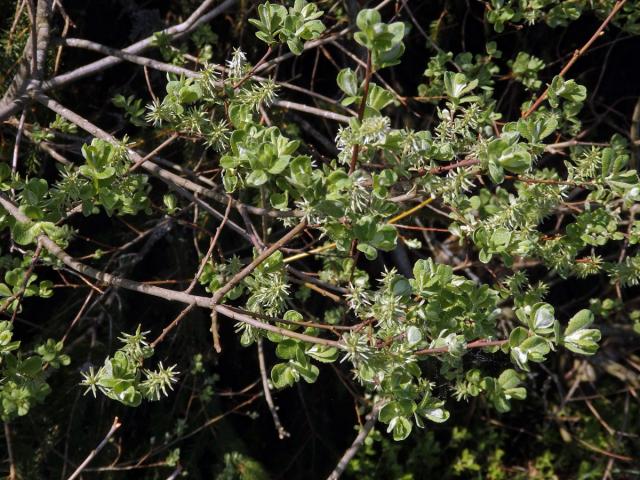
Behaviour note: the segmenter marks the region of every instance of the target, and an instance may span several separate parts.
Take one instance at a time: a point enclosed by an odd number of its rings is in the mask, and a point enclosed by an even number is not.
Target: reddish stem
[[[372,71],[372,64],[371,53],[372,52],[368,51],[367,58],[367,64],[366,68],[363,95],[359,108],[358,113],[358,119],[360,123],[363,118],[366,106],[367,97],[368,97],[370,83]],[[355,170],[359,154],[360,149],[360,145],[356,144],[353,149],[352,157],[350,162],[349,175],[351,175]]]
[[[626,2],[626,0],[618,0],[607,17],[596,31],[584,45],[581,49],[575,51],[571,59],[570,60],[561,71],[558,76],[563,77],[575,63],[591,46],[603,32],[606,26],[610,23],[613,18]],[[549,88],[547,88],[528,110],[523,113],[521,117],[526,118],[534,112],[548,96]]]
[[[478,348],[484,348],[494,346],[501,346],[508,342],[508,340],[477,340],[467,344],[466,347],[467,349]],[[448,351],[448,347],[439,347],[435,348],[430,348],[419,350],[413,353],[416,355],[429,355],[441,353],[445,353]]]

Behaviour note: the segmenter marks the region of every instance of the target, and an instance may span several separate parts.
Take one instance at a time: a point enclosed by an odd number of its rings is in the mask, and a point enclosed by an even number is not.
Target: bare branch
[[[182,23],[158,32],[174,39],[178,39],[192,31],[200,25],[211,20],[224,12],[237,3],[237,0],[226,0],[208,13],[203,14],[214,2],[214,0],[205,0],[193,13],[186,21]],[[43,90],[47,91],[67,84],[97,73],[104,70],[112,67],[122,62],[121,58],[110,56],[52,78],[43,84]],[[130,54],[138,54],[154,46],[154,36],[150,36],[127,47],[123,51]]]
[[[369,414],[367,415],[365,423],[351,445],[343,454],[335,468],[327,478],[327,480],[338,480],[344,472],[349,463],[357,453],[364,443],[365,440],[377,422],[377,417],[381,406],[375,406]]]
[[[116,416],[110,429],[106,435],[96,448],[89,453],[89,454],[73,473],[69,476],[67,480],[72,480],[76,478],[80,475],[83,470],[107,444],[109,440],[122,425]]]
[[[101,271],[77,261],[61,248],[46,235],[41,234],[37,239],[49,252],[70,268],[77,272],[100,281],[110,286],[119,287],[167,300],[211,309],[215,308],[216,312],[234,320],[245,323],[260,329],[273,332],[290,338],[294,338],[305,342],[332,346],[342,349],[343,345],[337,341],[311,336],[259,321],[246,314],[240,313],[224,305],[214,305],[209,297],[198,296],[139,282],[124,278]],[[0,205],[13,217],[20,222],[30,222],[27,216],[3,194],[0,194]]]
[[[20,64],[11,84],[0,100],[0,121],[18,112],[26,99],[29,91],[38,89],[44,74],[47,48],[49,44],[49,24],[52,8],[52,0],[38,0],[35,12],[32,16],[32,32],[25,46]]]
[[[289,432],[284,428],[281,422],[274,402],[272,397],[267,373],[266,364],[264,357],[263,344],[262,338],[258,338],[257,342],[259,366],[264,395],[275,425],[280,441],[290,436]]]

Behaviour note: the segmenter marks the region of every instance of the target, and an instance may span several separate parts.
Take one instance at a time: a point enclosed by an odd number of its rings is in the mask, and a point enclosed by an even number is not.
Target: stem
[[[236,89],[240,88],[248,79],[252,77],[259,67],[266,62],[267,58],[271,55],[273,47],[269,46],[266,52],[263,56],[253,68],[232,88]]]
[[[372,65],[371,52],[368,50],[363,95],[359,108],[358,113],[358,121],[361,122],[363,118],[366,106],[367,99],[368,95],[372,71]],[[348,174],[351,175],[355,171],[359,154],[360,146],[359,144],[356,144],[353,149],[353,151]]]
[[[367,437],[377,422],[377,417],[381,406],[375,406],[368,415],[365,423],[349,448],[343,454],[335,468],[327,478],[327,480],[338,480],[348,465],[348,464],[357,453],[364,443]]]
[[[418,176],[423,176],[427,174],[431,174],[433,175],[441,173],[455,169],[461,167],[476,165],[481,162],[477,159],[472,158],[463,160],[450,164],[438,167],[434,167],[430,169],[426,169],[422,168],[417,171]]]
[[[268,248],[263,251],[248,265],[235,275],[222,287],[216,291],[211,300],[211,305],[216,305],[221,298],[222,298],[241,281],[250,274],[263,262],[277,250],[287,243],[301,232],[307,225],[306,221],[304,220],[293,229]]]
[[[297,339],[308,343],[332,346],[344,350],[344,345],[337,341],[313,336],[297,332],[259,321],[246,314],[239,313],[224,305],[216,305],[212,304],[211,298],[168,289],[131,280],[104,272],[79,262],[62,249],[46,235],[40,234],[36,240],[40,244],[69,268],[113,287],[119,287],[172,301],[183,303],[189,305],[194,304],[200,307],[211,309],[231,319],[248,324],[262,330],[270,331],[291,338]],[[30,220],[4,195],[0,193],[0,205],[13,217],[20,222],[26,222]]]
[[[492,346],[501,346],[508,342],[508,340],[477,340],[466,345],[466,349],[478,348],[484,348]],[[429,355],[441,353],[445,353],[448,351],[448,347],[439,347],[435,348],[430,348],[419,350],[414,352],[415,355]]]
[[[263,343],[262,338],[258,338],[257,342],[259,365],[263,389],[266,401],[272,416],[280,440],[282,440],[290,436],[290,435],[282,425],[278,415],[277,410],[272,397],[267,374],[266,363],[264,358]]]
[[[4,422],[4,428],[5,438],[7,446],[7,450],[9,463],[9,477],[8,475],[9,480],[16,480],[17,478],[16,470],[13,451],[11,435],[11,431],[8,422]]]
[[[115,417],[112,426],[103,439],[95,449],[91,451],[85,459],[71,475],[67,480],[72,480],[76,478],[80,475],[82,471],[95,457],[106,445],[110,439],[114,434],[122,425],[117,417]]]
[[[583,46],[581,49],[575,51],[572,57],[558,75],[562,78],[575,63],[591,46],[603,32],[603,31],[626,2],[626,0],[618,0],[607,17],[591,37]],[[534,112],[548,96],[549,88],[548,86],[543,93],[528,110],[523,113],[521,117],[526,118]]]
[[[221,349],[218,330],[217,312],[215,307],[220,300],[241,281],[250,274],[273,253],[284,245],[304,229],[307,225],[306,220],[302,220],[297,226],[268,248],[264,250],[248,265],[235,275],[222,287],[215,292],[211,299],[212,310],[211,313],[211,330],[215,351],[220,353]]]

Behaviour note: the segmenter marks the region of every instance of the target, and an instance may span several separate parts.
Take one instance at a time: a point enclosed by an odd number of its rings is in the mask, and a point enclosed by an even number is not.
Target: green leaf
[[[300,348],[298,342],[294,340],[290,339],[286,339],[280,342],[279,342],[276,348],[276,354],[279,358],[288,360],[296,358],[296,353]]]
[[[404,417],[394,417],[389,424],[387,432],[393,432],[393,439],[396,441],[401,441],[407,438],[410,434],[412,430],[412,425],[411,421]]]
[[[450,412],[441,407],[433,407],[435,408],[426,409],[421,411],[421,414],[431,421],[438,423],[443,423],[447,421],[450,416]]]
[[[358,28],[362,31],[366,31],[373,28],[377,24],[381,22],[381,15],[377,10],[373,9],[362,9],[358,14],[356,20],[356,24]]]
[[[267,174],[264,170],[253,170],[249,175],[246,180],[247,184],[256,187],[260,186],[266,183],[269,178]]]
[[[522,144],[517,144],[505,149],[497,160],[498,164],[506,170],[514,173],[521,174],[531,169],[532,159],[531,155]]]
[[[337,76],[337,83],[339,87],[346,95],[351,96],[356,96],[358,92],[357,76],[353,70],[349,68],[345,68],[340,71]]]
[[[529,318],[529,322],[528,322],[530,329],[538,333],[551,333],[554,327],[555,317],[555,313],[553,308],[550,304],[542,303],[535,306],[532,313]]]
[[[598,348],[598,343],[601,338],[600,330],[587,328],[592,325],[594,319],[593,314],[590,310],[584,309],[575,314],[569,322],[562,338],[562,342],[566,348],[576,353],[586,355],[591,355],[595,354]]]
[[[20,369],[23,374],[29,377],[34,378],[42,372],[42,361],[41,357],[37,356],[33,356],[28,358],[20,363]]]
[[[285,170],[289,164],[290,160],[291,159],[289,155],[285,155],[280,157],[269,167],[268,172],[273,175],[279,174]]]
[[[271,380],[275,388],[281,389],[286,387],[291,386],[296,382],[296,377],[293,369],[289,364],[285,363],[279,363],[274,366],[271,371]]]
[[[564,335],[570,335],[580,330],[588,327],[592,324],[594,320],[594,316],[592,312],[587,309],[583,309],[578,312],[571,318],[567,327],[565,331]]]
[[[357,250],[358,250],[364,253],[366,258],[369,260],[375,260],[376,257],[377,259],[377,250],[372,246],[366,243],[360,242],[357,246]]]
[[[409,345],[413,346],[419,343],[422,339],[422,334],[420,330],[420,329],[415,326],[410,326],[407,330],[406,337],[409,344]]]
[[[308,349],[307,348],[306,354],[310,356],[316,360],[325,363],[330,363],[334,362],[338,359],[339,355],[339,351],[335,347],[319,345],[315,345]]]
[[[316,381],[319,374],[319,370],[318,367],[310,363],[308,363],[305,365],[298,362],[291,362],[291,364],[304,380],[308,383],[313,383]]]

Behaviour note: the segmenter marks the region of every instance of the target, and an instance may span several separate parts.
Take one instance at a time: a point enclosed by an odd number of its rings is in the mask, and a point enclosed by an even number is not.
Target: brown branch
[[[237,312],[225,305],[213,305],[209,297],[199,296],[139,282],[107,273],[84,264],[73,258],[46,235],[41,234],[37,239],[48,251],[73,271],[100,281],[111,287],[118,287],[171,301],[183,303],[189,305],[194,304],[199,307],[210,309],[214,308],[217,313],[239,322],[245,323],[262,330],[268,331],[309,343],[325,345],[343,349],[344,347],[340,342],[304,334],[259,321],[247,314]],[[20,222],[27,222],[31,221],[4,194],[0,194],[0,205],[13,217]]]
[[[264,250],[248,265],[231,278],[226,284],[215,292],[211,299],[212,308],[211,315],[211,331],[215,350],[219,353],[221,350],[218,331],[217,314],[216,306],[221,299],[241,281],[250,274],[262,263],[277,250],[286,244],[290,240],[296,236],[307,226],[306,220],[304,220],[295,227],[271,246]]]
[[[271,55],[273,47],[269,46],[266,52],[263,56],[243,78],[237,83],[233,87],[234,89],[238,89],[248,80],[255,74],[258,68],[266,62],[267,58]]]
[[[177,39],[191,32],[200,25],[212,20],[235,4],[239,0],[226,0],[209,12],[205,13],[216,0],[205,0],[184,22],[163,30],[159,33],[166,35],[173,39]],[[124,59],[113,56],[109,56],[57,76],[42,83],[42,91],[47,91],[98,73],[121,63]],[[29,72],[22,71],[16,75],[17,85],[9,90],[0,102],[0,121],[14,114],[19,110],[21,105],[27,98],[27,93],[31,83],[19,80],[28,77]],[[137,54],[155,46],[155,34],[133,44],[122,51],[128,54]],[[44,56],[47,48],[41,49],[45,38],[39,36],[38,50],[43,52],[42,63],[44,66]],[[51,11],[51,0],[39,0],[39,2],[48,4],[48,11]],[[25,53],[31,49],[29,42],[25,48]],[[48,43],[48,21],[46,27],[46,37]],[[41,33],[45,33],[44,25]]]
[[[117,417],[115,417],[111,427],[107,434],[94,450],[92,450],[82,463],[78,467],[68,478],[67,480],[73,480],[79,476],[83,470],[107,444],[109,440],[122,425]]]
[[[132,149],[127,149],[127,152],[134,163],[140,163],[143,168],[166,183],[169,187],[181,193],[177,187],[188,190],[194,193],[226,205],[228,200],[227,196],[210,188],[206,188],[190,180],[181,177],[161,167],[151,160],[142,162],[144,157]],[[67,120],[75,124],[95,137],[106,141],[114,145],[119,145],[117,139],[105,131],[93,124],[83,117],[72,111],[44,94],[37,94],[36,100]],[[281,211],[256,207],[249,205],[244,205],[233,199],[233,206],[243,205],[250,213],[277,218],[301,216],[302,212],[292,211]],[[238,227],[238,234],[245,231]],[[222,214],[216,212],[218,217],[222,219]]]
[[[299,111],[342,123],[349,123],[350,117],[340,114],[299,103],[283,100],[274,100],[271,104],[277,107]]]
[[[135,162],[129,169],[129,173],[131,173],[138,169],[143,163],[157,155],[161,151],[172,143],[178,138],[178,134],[174,133],[157,147],[140,159]]]
[[[216,305],[219,301],[221,299],[241,281],[250,274],[262,263],[270,256],[279,249],[300,233],[307,225],[306,221],[304,220],[273,244],[259,254],[252,262],[237,273],[222,287],[215,292],[211,299],[211,304]]]
[[[17,300],[19,305],[20,301],[25,292],[28,285],[28,281],[34,269],[41,252],[41,248],[42,247],[38,246],[35,251],[29,266],[26,272],[22,283],[19,292],[3,300],[4,304],[0,309],[0,314],[7,310],[12,303]],[[17,305],[12,318],[12,322],[15,318],[15,313],[18,309]]]
[[[9,473],[8,480],[17,480],[17,475],[13,450],[11,434],[11,430],[8,422],[4,422],[4,429],[5,439],[7,447],[7,451],[9,463]]]
[[[205,0],[184,22],[161,31],[160,33],[168,36],[173,39],[177,39],[189,33],[202,24],[208,22],[224,12],[235,4],[238,0],[226,0],[206,14],[205,13],[212,5],[216,0]],[[78,68],[69,72],[59,75],[45,82],[42,87],[44,91],[59,87],[105,70],[121,63],[122,59],[117,57],[109,56]],[[155,34],[137,42],[124,49],[123,52],[131,54],[138,54],[154,46],[155,44]]]
[[[558,76],[563,77],[576,62],[591,46],[602,34],[606,27],[611,21],[626,2],[626,0],[618,0],[607,17],[590,38],[580,49],[575,51],[572,57],[566,65],[562,69]],[[526,118],[534,112],[548,96],[549,90],[548,86],[543,93],[533,104],[532,106],[521,115],[522,118]]]
[[[338,480],[344,472],[349,463],[357,453],[359,451],[367,437],[376,424],[378,415],[381,405],[376,405],[367,416],[365,423],[351,445],[349,447],[343,454],[335,468],[327,478],[327,480]]]
[[[175,328],[186,315],[193,309],[195,305],[191,304],[184,308],[172,322],[162,330],[161,334],[149,345],[154,348],[161,342],[162,342],[168,333]]]
[[[207,252],[203,258],[197,271],[195,275],[187,289],[185,289],[186,294],[191,292],[195,286],[212,254],[219,237],[224,226],[228,220],[231,208],[231,196],[225,211],[224,216],[213,237],[210,242],[210,244]]]
[[[471,158],[455,162],[450,164],[432,168],[428,169],[421,168],[417,170],[418,176],[423,176],[427,174],[431,174],[433,175],[443,173],[458,168],[475,165],[477,165],[481,162],[477,159]]]
[[[484,348],[494,346],[501,346],[507,343],[509,340],[477,340],[467,344],[466,347],[467,349],[480,348]],[[428,348],[420,350],[414,352],[414,355],[430,355],[448,352],[448,347],[439,347],[435,348]]]
[[[17,315],[20,303],[25,293],[29,283],[29,279],[31,276],[35,267],[36,263],[40,256],[42,248],[39,244],[34,253],[29,266],[25,274],[22,284],[18,293],[16,296],[16,301],[18,302],[11,318],[11,322],[13,323]]]
[[[61,39],[58,43],[65,46],[85,49],[100,53],[136,64],[154,69],[160,71],[182,75],[193,78],[198,78],[200,74],[189,69],[130,53],[125,50],[117,49],[84,39],[74,38]]]
[[[372,69],[372,60],[371,51],[367,50],[367,59],[364,83],[363,94],[358,112],[358,121],[362,122],[366,106],[367,99],[369,91]],[[355,171],[359,155],[360,145],[356,144],[353,148],[348,174],[351,175]]]
[[[271,393],[271,388],[269,383],[263,349],[263,343],[262,338],[258,338],[257,343],[259,366],[263,390],[266,402],[268,406],[274,422],[280,441],[290,436],[289,432],[284,428],[281,422],[274,402]]]
[[[35,8],[35,12],[32,12],[31,33],[24,48],[22,58],[17,71],[11,83],[0,100],[0,121],[18,112],[27,98],[28,92],[32,90],[38,90],[44,74],[47,48],[49,44],[49,24],[52,8],[52,0],[38,0],[35,6],[28,2],[31,11]]]

